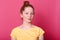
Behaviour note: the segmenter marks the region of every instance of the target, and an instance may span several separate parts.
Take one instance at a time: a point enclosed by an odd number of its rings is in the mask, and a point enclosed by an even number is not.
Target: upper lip
[[[31,20],[30,18],[29,20]]]

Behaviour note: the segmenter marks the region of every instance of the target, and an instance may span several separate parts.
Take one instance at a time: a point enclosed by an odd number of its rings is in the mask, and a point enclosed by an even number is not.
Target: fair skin
[[[33,27],[35,25],[32,25],[32,22],[31,24],[34,14],[33,8],[29,7],[25,7],[25,9],[22,14],[20,14],[23,19],[23,23],[22,24],[19,28],[24,29],[22,30],[27,30]],[[41,36],[40,37],[39,35],[38,40],[43,40],[43,35]],[[11,40],[15,40],[17,39],[11,38]]]

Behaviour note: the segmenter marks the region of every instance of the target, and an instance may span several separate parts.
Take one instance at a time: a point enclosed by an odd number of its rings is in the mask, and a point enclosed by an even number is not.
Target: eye
[[[26,14],[28,14],[27,12]]]

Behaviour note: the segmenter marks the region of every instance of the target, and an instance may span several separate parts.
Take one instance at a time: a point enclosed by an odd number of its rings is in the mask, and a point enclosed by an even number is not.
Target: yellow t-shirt
[[[14,28],[12,31],[10,36],[13,38],[15,38],[17,40],[37,40],[37,37],[42,36],[44,33],[44,31],[39,27],[36,26],[32,28],[27,30],[23,30],[18,27]]]

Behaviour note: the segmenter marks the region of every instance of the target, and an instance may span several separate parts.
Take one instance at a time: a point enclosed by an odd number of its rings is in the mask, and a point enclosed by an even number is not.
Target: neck
[[[28,22],[24,21],[23,23],[23,27],[31,27],[32,26],[31,22]]]

